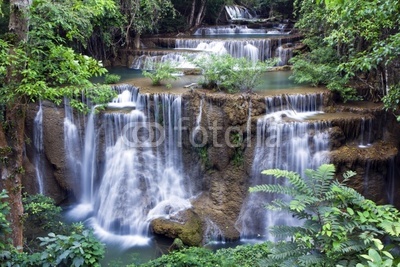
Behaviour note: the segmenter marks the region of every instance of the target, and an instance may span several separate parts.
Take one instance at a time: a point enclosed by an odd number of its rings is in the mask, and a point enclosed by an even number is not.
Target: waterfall
[[[285,47],[281,45],[281,46],[278,47],[276,51],[276,57],[280,59],[279,60],[278,65],[280,66],[287,65],[292,57],[293,52],[293,48],[289,47]]]
[[[45,191],[43,178],[44,166],[43,158],[44,156],[43,133],[43,113],[42,104],[40,101],[39,105],[39,109],[34,119],[33,131],[34,147],[35,151],[34,155],[35,171],[37,181],[39,188],[39,193],[43,195]]]
[[[259,49],[253,45],[249,44],[246,44],[244,47],[244,56],[254,64],[259,60],[258,58],[259,53]]]
[[[271,58],[272,54],[271,39],[257,39],[235,40],[223,40],[201,39],[176,39],[175,45],[176,49],[191,49],[199,51],[206,51],[215,53],[219,54],[228,53],[234,57],[245,57],[247,52],[244,51],[246,46],[249,48],[254,47],[258,49],[257,56],[258,60],[265,60]]]
[[[265,29],[251,29],[249,28],[245,25],[233,25],[231,26],[222,26],[208,27],[204,27],[198,28],[194,34],[192,34],[196,36],[213,35],[223,35],[244,34],[263,34],[267,33]]]
[[[365,148],[370,146],[371,145],[372,127],[372,119],[370,118],[364,118],[363,116],[361,123],[359,147],[361,148]]]
[[[80,155],[81,147],[81,142],[79,133],[78,128],[75,122],[73,111],[69,104],[69,100],[64,98],[64,104],[65,102],[64,108],[65,112],[64,125],[64,147],[66,155],[66,165],[68,169],[71,176],[72,177],[76,178],[80,177],[81,165]]]
[[[249,11],[248,9],[242,6],[236,5],[232,5],[234,6],[225,6],[225,9],[228,15],[231,20],[235,20],[252,19],[253,17],[253,16]]]
[[[206,227],[204,235],[205,242],[206,244],[212,242],[221,241],[225,242],[223,240],[223,233],[216,223],[214,223],[211,219],[207,218],[205,220]]]
[[[329,134],[326,131],[329,126],[328,122],[310,121],[303,120],[310,116],[319,113],[317,101],[319,94],[313,96],[304,101],[306,96],[298,95],[285,96],[274,98],[267,98],[266,103],[270,112],[263,117],[258,119],[257,124],[257,143],[254,152],[254,158],[252,167],[251,182],[252,185],[268,183],[278,183],[275,177],[267,177],[261,174],[262,170],[275,168],[293,171],[297,172],[303,176],[306,168],[315,168],[323,163],[327,162],[326,153],[328,149]],[[243,238],[256,237],[272,240],[273,238],[267,230],[268,227],[279,224],[294,225],[297,223],[291,216],[284,212],[266,210],[263,205],[266,201],[270,201],[277,197],[270,194],[264,194],[258,193],[249,195],[242,207],[237,224]]]
[[[193,132],[192,137],[194,141],[197,134],[200,130],[201,124],[202,115],[203,105],[203,98],[200,99],[199,108],[199,112],[196,118],[196,122]]]
[[[173,52],[163,55],[142,55],[135,58],[130,67],[130,68],[134,69],[138,69],[153,70],[156,63],[165,62],[173,62],[178,68],[182,68],[195,67],[188,60],[188,58],[193,58],[193,56],[188,53],[184,52]]]
[[[73,217],[76,212],[79,218],[86,211],[91,225],[100,239],[118,243],[122,246],[142,245],[149,243],[148,230],[150,221],[155,218],[162,217],[167,218],[184,209],[190,208],[191,188],[187,178],[184,174],[182,159],[181,137],[182,101],[181,97],[166,94],[150,95],[139,94],[136,88],[122,84],[115,89],[120,93],[108,106],[108,110],[99,114],[93,109],[88,118],[85,127],[84,147],[82,153],[82,161],[81,180],[82,194],[79,205],[69,213]]]

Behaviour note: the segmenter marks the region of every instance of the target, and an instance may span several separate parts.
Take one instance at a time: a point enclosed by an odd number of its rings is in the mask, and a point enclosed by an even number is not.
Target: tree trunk
[[[196,1],[198,0],[193,0],[192,3],[191,11],[188,23],[190,29],[191,27],[192,29],[195,14],[196,6]]]
[[[11,235],[13,244],[18,250],[22,250],[23,244],[23,229],[22,220],[23,212],[22,197],[21,193],[22,189],[22,184],[23,166],[22,168],[25,128],[24,130],[25,116],[25,105],[20,105],[24,102],[23,98],[16,97],[14,104],[7,104],[5,115],[5,121],[3,126],[0,131],[0,145],[2,153],[1,170],[1,186],[6,189],[9,195],[10,213],[9,217],[12,231]],[[29,10],[33,0],[10,0],[10,9],[9,32],[15,36],[13,45],[16,47],[24,43],[28,40],[29,22]],[[15,84],[19,84],[21,77],[20,75],[12,75],[14,66],[11,64],[8,68],[8,80]],[[12,46],[9,53],[14,55],[14,50]]]
[[[0,127],[0,148],[2,160],[1,161],[1,179],[2,188],[7,190],[9,197],[10,212],[9,219],[12,231],[11,236],[14,245],[18,250],[22,250],[23,244],[23,227],[22,218],[23,214],[22,195],[22,176],[24,172],[22,165],[23,161],[24,135],[25,130],[24,126],[25,122],[25,107],[20,105],[15,105],[12,107],[7,108],[6,115],[5,127]]]
[[[201,24],[203,19],[204,19],[206,8],[206,6],[207,0],[201,0],[201,4],[200,9],[197,16],[195,26],[196,29]]]
[[[190,24],[189,24],[191,28],[190,27],[190,31],[192,31],[199,27],[203,20],[205,15],[206,7],[207,0],[200,0],[200,6],[197,15],[196,19],[193,24],[193,21],[191,20],[192,23]],[[194,15],[194,9],[195,1],[193,1],[192,8],[192,12],[191,17],[193,13],[193,17]]]

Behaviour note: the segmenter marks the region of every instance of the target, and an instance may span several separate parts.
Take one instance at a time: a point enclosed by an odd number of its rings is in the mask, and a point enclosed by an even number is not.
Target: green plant
[[[210,162],[209,161],[208,148],[207,146],[197,147],[197,152],[200,158],[201,163],[206,167],[209,167]]]
[[[269,249],[270,243],[263,243],[259,244],[238,246],[234,248],[220,249],[214,252],[206,248],[191,247],[172,252],[157,259],[151,261],[139,266],[146,267],[193,267],[197,266],[202,267],[248,267],[265,266],[264,261],[268,256],[270,252]],[[129,265],[129,267],[137,266],[135,265]]]
[[[228,54],[216,55],[218,54],[212,54],[197,58],[194,62],[197,66],[203,70],[203,87],[210,89],[215,89],[228,92],[229,93],[235,93],[241,91],[252,91],[260,81],[259,76],[260,78],[261,73],[265,72],[268,66],[273,66],[276,62],[274,59],[266,62],[253,62],[245,58],[235,58]]]
[[[9,221],[7,220],[7,216],[9,213],[10,208],[6,200],[8,197],[7,192],[3,189],[0,193],[0,253],[1,253],[6,249],[8,242],[9,244],[8,235],[11,230]]]
[[[383,97],[384,109],[387,111],[392,111],[397,116],[397,120],[400,121],[400,117],[398,114],[398,112],[400,108],[400,84],[396,84],[390,88],[389,92],[387,95]]]
[[[106,74],[104,79],[104,83],[107,84],[115,84],[119,82],[121,78],[121,76],[116,74]]]
[[[363,263],[357,263],[356,267],[390,267],[395,266],[399,267],[400,263],[395,264],[393,255],[388,251],[387,251],[382,243],[379,239],[374,239],[374,244],[376,248],[369,248],[368,250],[368,254],[363,254],[359,256],[364,259]]]
[[[54,200],[51,198],[40,194],[32,195],[24,194],[23,198],[24,212],[24,226],[25,246],[29,247],[30,252],[31,251],[41,250],[39,241],[36,237],[46,235],[51,232],[61,234],[66,234],[70,232],[71,228],[69,224],[63,222],[61,213],[62,209],[54,204]]]
[[[250,188],[250,192],[263,192],[284,194],[291,197],[290,201],[286,202],[281,199],[276,199],[267,205],[267,208],[287,211],[303,222],[301,226],[276,226],[271,229],[272,233],[279,238],[291,240],[279,242],[272,247],[269,262],[283,266],[293,265],[300,266],[334,266],[338,264],[346,265],[354,265],[360,254],[367,253],[368,249],[372,247],[376,239],[384,239],[388,241],[397,240],[400,234],[400,212],[390,205],[377,205],[372,201],[366,199],[353,189],[345,186],[346,180],[354,176],[354,172],[349,171],[344,174],[344,181],[340,182],[335,179],[335,166],[330,164],[325,164],[314,170],[306,170],[304,179],[294,172],[275,169],[263,171],[264,175],[271,175],[277,178],[286,178],[290,185],[286,186],[278,184],[268,184],[260,185]]]
[[[143,76],[144,76],[151,79],[153,85],[157,85],[155,86],[161,85],[161,81],[168,80],[176,80],[177,78],[178,77],[173,74],[176,70],[175,67],[173,63],[169,61],[164,61],[166,62],[159,62],[154,65],[154,71],[145,71],[147,70],[142,71]],[[165,85],[168,87],[166,88],[171,88],[172,85],[169,83]]]
[[[61,265],[78,267],[79,266],[91,267],[100,266],[99,261],[104,257],[104,245],[95,238],[92,231],[84,229],[83,225],[79,224],[74,226],[74,231],[68,236],[51,233],[46,237],[40,237],[41,245],[46,248],[40,255],[40,266],[59,266]]]

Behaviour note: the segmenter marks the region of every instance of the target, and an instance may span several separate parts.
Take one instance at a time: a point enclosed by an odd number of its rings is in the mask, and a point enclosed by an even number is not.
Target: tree
[[[354,172],[349,171],[344,174],[344,181],[340,182],[335,179],[335,167],[331,164],[325,164],[314,170],[305,170],[306,177],[302,178],[298,173],[276,169],[268,170],[261,172],[266,175],[271,175],[277,178],[286,178],[289,185],[273,184],[260,185],[250,188],[250,192],[262,192],[282,194],[290,196],[290,201],[286,202],[279,197],[267,205],[267,209],[276,209],[286,211],[302,222],[300,226],[276,226],[272,228],[272,233],[283,240],[290,240],[278,242],[271,249],[270,262],[279,266],[352,266],[364,259],[359,254],[367,254],[369,249],[375,249],[382,250],[382,240],[388,243],[396,241],[400,238],[400,212],[390,205],[377,205],[373,201],[366,199],[353,189],[345,185],[346,180],[354,176]]]
[[[377,101],[389,93],[390,89],[400,81],[394,67],[398,62],[400,52],[398,44],[400,43],[400,19],[398,15],[400,8],[399,2],[394,0],[384,1],[380,0],[368,1],[354,1],[336,0],[316,1],[307,0],[296,2],[297,11],[300,18],[297,27],[309,38],[319,37],[319,47],[328,47],[336,51],[338,65],[332,74],[343,82],[330,85],[331,89],[338,91],[344,95],[348,92],[346,88],[350,82],[357,82],[366,88],[365,98]]]
[[[124,32],[126,47],[130,48],[131,40],[131,32],[135,35],[134,43],[134,48],[138,49],[140,46],[140,36],[146,31],[153,31],[156,27],[158,23],[162,18],[168,14],[174,15],[174,8],[170,0],[121,0],[120,8],[123,15],[126,21],[124,28],[125,32]]]
[[[28,103],[43,99],[47,99],[60,103],[64,96],[71,97],[76,107],[84,108],[83,104],[78,101],[84,92],[91,101],[103,102],[114,95],[110,87],[96,87],[89,80],[91,76],[104,74],[106,71],[99,62],[87,56],[75,53],[73,49],[66,46],[67,42],[75,38],[82,41],[88,36],[84,33],[88,30],[78,17],[90,16],[96,12],[106,12],[99,7],[109,0],[89,1],[86,6],[80,1],[60,1],[38,0],[33,3],[29,0],[11,0],[10,5],[10,14],[9,31],[0,42],[0,83],[2,88],[0,96],[2,128],[0,126],[1,188],[6,189],[9,195],[10,210],[11,236],[15,247],[21,250],[23,243],[22,223],[23,211],[21,191],[24,171],[22,164],[25,138],[25,130],[24,126],[26,107]],[[44,23],[39,23],[44,16],[49,16]],[[65,21],[61,18],[76,18]],[[64,4],[73,8],[65,8]],[[92,5],[92,9],[87,8]]]

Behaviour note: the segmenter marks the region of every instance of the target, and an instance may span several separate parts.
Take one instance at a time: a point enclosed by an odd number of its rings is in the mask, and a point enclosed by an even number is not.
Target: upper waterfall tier
[[[265,37],[265,35],[261,37],[252,36],[252,38],[240,37],[233,35],[228,38],[217,37],[213,38],[147,38],[143,39],[143,43],[148,47],[153,47],[153,49],[148,48],[135,52],[132,60],[129,64],[131,68],[138,69],[152,69],[153,64],[156,62],[173,61],[183,68],[190,66],[187,59],[194,58],[200,53],[208,53],[223,54],[227,53],[234,57],[245,57],[252,61],[263,61],[273,58],[279,58],[278,65],[283,65],[287,64],[292,55],[292,51],[295,47],[295,42],[299,41],[302,36],[296,35],[286,35]]]

